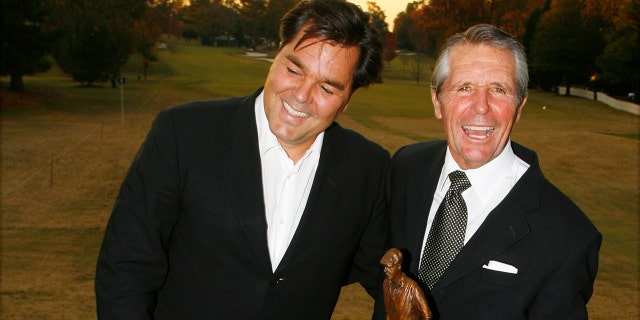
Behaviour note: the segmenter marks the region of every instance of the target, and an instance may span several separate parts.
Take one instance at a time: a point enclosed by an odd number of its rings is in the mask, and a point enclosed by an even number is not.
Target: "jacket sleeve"
[[[360,241],[350,276],[349,282],[359,282],[373,299],[377,298],[378,294],[378,290],[381,285],[381,268],[379,261],[384,253],[384,244],[387,222],[385,201],[380,197],[374,209],[374,211]]]
[[[149,133],[135,157],[123,182],[106,228],[97,263],[95,285],[98,319],[151,319],[156,303],[156,292],[161,288],[167,273],[168,265],[166,253],[171,232],[180,210],[179,196],[180,192],[178,173],[176,140],[169,112],[163,111],[156,118]]]
[[[389,162],[389,153],[385,150],[379,151],[375,158],[371,156],[370,161],[375,161],[377,163],[372,170],[377,187],[372,190],[374,199],[368,222],[360,239],[348,281],[350,283],[359,282],[372,298],[377,298],[379,287],[382,283],[380,260],[384,253],[388,219],[386,201],[383,196],[382,184],[384,171]]]
[[[586,305],[593,293],[593,287],[598,267],[598,256],[602,238],[600,233],[596,232],[580,244],[573,253],[556,271],[539,291],[529,309],[529,319],[587,319],[588,317]]]

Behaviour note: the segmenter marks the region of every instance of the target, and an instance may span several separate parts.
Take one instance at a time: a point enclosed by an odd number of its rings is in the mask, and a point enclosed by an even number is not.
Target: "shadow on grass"
[[[637,140],[640,140],[640,133],[623,134],[617,133],[601,132],[601,134],[603,134],[620,137]]]

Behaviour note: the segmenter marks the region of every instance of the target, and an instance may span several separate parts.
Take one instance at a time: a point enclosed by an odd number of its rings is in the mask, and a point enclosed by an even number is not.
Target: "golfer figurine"
[[[383,283],[384,297],[384,302],[386,310],[386,320],[427,320],[432,318],[432,314],[425,297],[419,285],[405,274],[401,269],[402,261],[403,257],[401,251],[395,248],[391,248],[385,254],[380,262],[384,267],[386,278]]]

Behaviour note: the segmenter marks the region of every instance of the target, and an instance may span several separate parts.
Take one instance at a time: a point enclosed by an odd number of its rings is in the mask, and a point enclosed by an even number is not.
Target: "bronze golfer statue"
[[[419,285],[405,274],[401,269],[402,261],[403,257],[401,251],[392,247],[385,254],[380,262],[384,267],[386,278],[383,283],[384,297],[384,302],[386,310],[386,320],[423,320],[432,318],[432,314],[427,301]]]

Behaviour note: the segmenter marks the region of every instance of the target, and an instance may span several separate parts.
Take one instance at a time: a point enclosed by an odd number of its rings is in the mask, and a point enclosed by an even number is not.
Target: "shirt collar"
[[[261,157],[270,150],[275,147],[279,147],[280,145],[277,139],[274,134],[270,131],[264,108],[264,91],[256,98],[255,105],[255,114],[258,136],[259,145],[259,149]]]
[[[501,153],[495,158],[486,164],[476,169],[462,170],[452,157],[450,149],[447,148],[443,170],[441,174],[441,180],[438,187],[443,188],[448,178],[448,174],[453,171],[458,170],[465,172],[473,188],[481,200],[486,203],[491,197],[502,180],[506,178],[517,179],[512,169],[517,162],[517,158],[511,146],[510,139]]]

